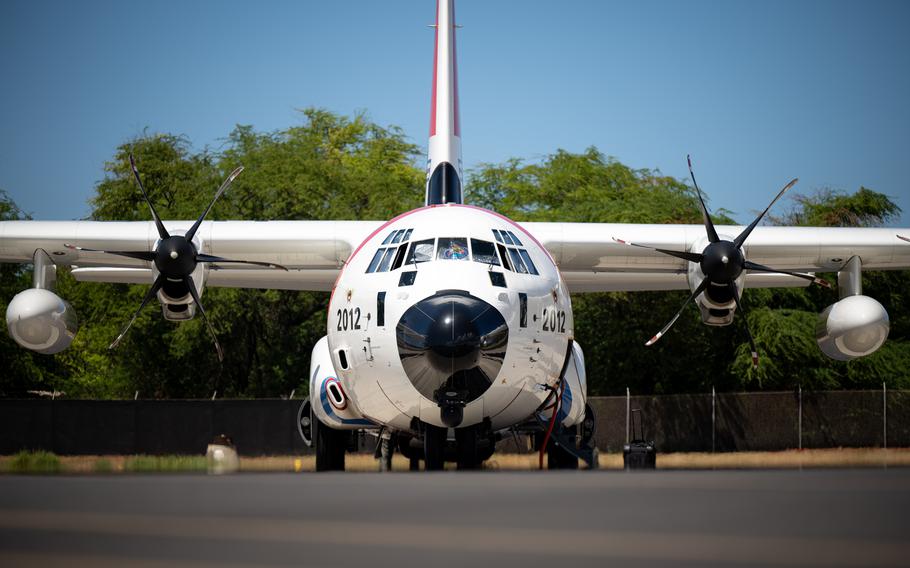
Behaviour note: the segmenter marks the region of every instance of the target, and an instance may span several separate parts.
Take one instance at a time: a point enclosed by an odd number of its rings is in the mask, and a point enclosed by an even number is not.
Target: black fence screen
[[[627,436],[627,410],[640,409],[643,438],[655,441],[659,452],[773,450],[800,448],[910,446],[910,391],[832,391],[809,393],[790,392],[611,397],[591,397],[590,402],[598,418],[597,445],[603,451],[620,452]],[[8,454],[23,450],[47,450],[63,455],[118,454],[201,454],[216,435],[225,433],[234,440],[240,453],[247,456],[309,453],[298,434],[296,419],[301,400],[163,400],[113,401],[28,399],[24,400],[0,400],[0,453]],[[636,438],[634,427],[629,435]]]
[[[304,453],[307,449],[297,432],[296,417],[301,400],[214,400],[109,401],[75,400],[0,400],[0,453],[7,454],[23,450],[47,450],[63,455],[119,454],[201,454],[216,435],[225,434],[231,437],[242,455],[272,455]]]
[[[607,451],[620,451],[626,440],[628,415],[640,408],[644,439],[655,441],[660,452],[691,451],[762,451],[801,448],[864,447],[910,447],[910,391],[879,391],[851,391],[740,393],[615,397],[591,397],[590,402],[598,417],[597,447]],[[637,437],[632,427],[629,438]]]

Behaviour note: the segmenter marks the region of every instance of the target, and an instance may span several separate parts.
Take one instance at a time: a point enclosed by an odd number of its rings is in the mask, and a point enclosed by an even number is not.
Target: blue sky
[[[797,192],[827,187],[852,191],[863,185],[892,196],[905,211],[898,225],[910,224],[910,2],[738,2],[656,2],[460,0],[457,4],[459,64],[465,166],[517,157],[533,160],[561,148],[578,152],[591,145],[633,167],[656,168],[673,177],[687,177],[685,155],[691,153],[711,208],[729,208],[740,222],[748,222],[791,177],[800,176]],[[377,123],[399,125],[412,140],[425,148],[428,127],[434,8],[433,0],[247,2],[6,0],[0,8],[0,184],[23,209],[42,219],[76,219],[89,214],[87,201],[117,145],[147,130],[187,135],[195,148],[218,148],[235,124],[249,124],[265,132],[299,123],[297,109],[317,105],[347,115],[364,109]]]

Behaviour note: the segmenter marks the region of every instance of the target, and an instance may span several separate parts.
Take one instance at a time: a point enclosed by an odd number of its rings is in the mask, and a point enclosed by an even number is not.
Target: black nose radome
[[[396,328],[399,354],[408,377],[420,393],[442,406],[461,406],[481,396],[489,387],[498,374],[504,359],[508,342],[508,327],[501,313],[490,304],[465,292],[449,290],[440,292],[415,304],[404,313]]]

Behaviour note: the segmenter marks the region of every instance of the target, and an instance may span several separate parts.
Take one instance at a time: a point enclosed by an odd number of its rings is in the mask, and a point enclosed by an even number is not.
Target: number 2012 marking
[[[544,309],[542,316],[543,324],[542,331],[558,333],[566,333],[565,327],[566,317],[566,312],[562,310],[550,309]]]
[[[359,308],[347,309],[341,309],[337,310],[337,331],[357,330],[361,329],[360,321],[361,315],[361,309]]]

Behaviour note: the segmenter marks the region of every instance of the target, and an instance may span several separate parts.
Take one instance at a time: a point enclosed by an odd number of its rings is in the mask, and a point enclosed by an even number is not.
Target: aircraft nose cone
[[[421,394],[438,403],[456,397],[466,403],[481,396],[496,378],[504,360],[508,339],[508,327],[501,313],[487,302],[461,291],[444,291],[418,302],[404,313],[396,328],[399,354],[408,377]]]

